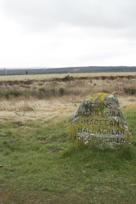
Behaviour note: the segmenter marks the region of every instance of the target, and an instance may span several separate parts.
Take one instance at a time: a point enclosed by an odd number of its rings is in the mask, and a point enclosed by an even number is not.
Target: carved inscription
[[[90,136],[94,134],[98,136],[99,137],[107,135],[108,137],[111,136],[120,136],[124,135],[125,131],[123,127],[122,121],[120,119],[121,115],[122,116],[120,111],[117,109],[113,109],[112,104],[108,103],[108,104],[98,104],[93,103],[93,111],[88,117],[87,113],[82,116],[79,121],[79,126],[77,129],[78,133],[86,133],[90,134]]]

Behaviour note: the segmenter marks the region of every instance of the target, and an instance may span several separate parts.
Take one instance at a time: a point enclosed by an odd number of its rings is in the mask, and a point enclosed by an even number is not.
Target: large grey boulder
[[[110,145],[119,144],[130,143],[130,142],[132,138],[130,133],[128,129],[128,125],[120,109],[118,100],[115,96],[111,94],[100,93],[95,95],[87,97],[79,107],[72,119],[71,132],[71,134],[74,140],[77,144],[78,145],[83,145],[81,144],[88,145],[93,143],[98,144],[106,144]]]

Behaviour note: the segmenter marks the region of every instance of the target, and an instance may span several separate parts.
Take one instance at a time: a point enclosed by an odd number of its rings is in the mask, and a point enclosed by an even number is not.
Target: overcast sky
[[[136,0],[0,0],[0,68],[35,67],[52,67],[75,66],[102,65],[136,65]]]

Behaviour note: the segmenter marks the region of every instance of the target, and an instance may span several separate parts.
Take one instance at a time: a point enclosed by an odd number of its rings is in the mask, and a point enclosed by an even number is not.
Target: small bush
[[[15,90],[17,89],[13,90],[15,89],[11,90],[0,90],[0,97],[3,97],[9,99],[7,98],[13,97],[17,97],[25,95],[24,94],[24,92],[20,90]]]
[[[57,95],[57,92],[55,88],[46,88],[48,89],[44,88],[40,88],[38,91],[34,91],[31,93],[29,94],[37,98],[45,98],[55,96]]]
[[[65,89],[63,88],[59,88],[58,92],[59,90],[59,95],[62,96],[65,94]]]
[[[101,92],[105,93],[109,93],[111,92],[107,90],[103,90]]]
[[[65,76],[62,80],[65,81],[69,81],[74,80],[74,77],[69,75]]]
[[[129,95],[135,95],[136,93],[136,88],[130,87],[128,88],[124,88],[124,92]]]

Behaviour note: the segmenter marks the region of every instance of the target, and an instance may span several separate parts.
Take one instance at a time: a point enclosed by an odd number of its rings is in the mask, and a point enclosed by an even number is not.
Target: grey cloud
[[[18,21],[23,24],[23,25],[33,29],[46,29],[52,26],[57,26],[61,24],[67,24],[81,26],[91,26],[121,29],[127,28],[134,30],[136,29],[135,19],[136,20],[136,0],[22,0],[5,0],[4,6],[6,11]]]

